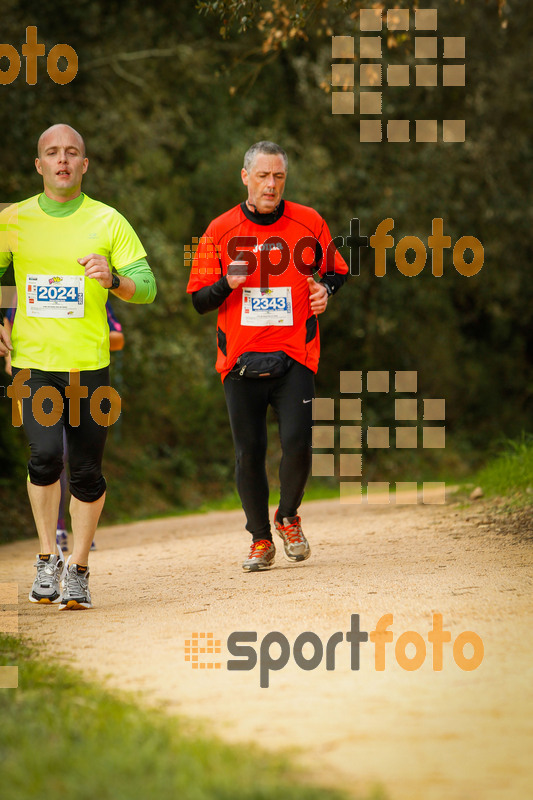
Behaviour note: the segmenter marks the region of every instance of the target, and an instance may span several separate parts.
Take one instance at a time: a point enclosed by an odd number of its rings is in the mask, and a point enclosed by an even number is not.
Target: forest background
[[[445,449],[364,450],[364,480],[460,480],[499,449],[503,440],[530,431],[533,412],[533,292],[528,265],[532,255],[531,166],[532,16],[526,0],[424,3],[438,12],[438,36],[466,37],[466,87],[383,87],[383,119],[411,119],[411,143],[359,142],[358,85],[359,7],[407,8],[413,20],[418,3],[326,2],[160,2],[154,5],[136,0],[81,0],[74,4],[52,1],[3,0],[0,40],[22,52],[26,27],[35,24],[47,53],[57,42],[69,44],[78,54],[79,70],[73,82],[59,86],[46,74],[46,59],[40,58],[36,85],[26,84],[24,63],[16,81],[0,87],[0,202],[12,203],[38,193],[43,187],[33,165],[37,138],[47,126],[62,120],[84,134],[91,163],[82,188],[87,194],[119,209],[138,231],[158,281],[158,297],[150,307],[113,302],[125,332],[126,348],[112,364],[114,383],[121,395],[123,415],[110,430],[105,462],[109,491],[103,521],[139,518],[197,508],[233,493],[233,450],[220,379],[215,370],[215,314],[199,317],[185,292],[189,270],[183,255],[212,219],[245,198],[240,173],[244,151],[255,141],[268,138],[282,144],[290,158],[285,198],[314,207],[326,218],[333,236],[349,236],[351,219],[359,218],[361,235],[371,236],[382,219],[393,218],[395,244],[405,235],[418,236],[427,245],[434,218],[441,218],[453,244],[463,236],[475,236],[484,246],[484,264],[477,276],[463,277],[453,266],[451,249],[445,251],[443,277],[432,276],[430,251],[425,269],[413,279],[400,274],[389,249],[386,276],[374,275],[373,251],[362,250],[360,275],[353,274],[321,319],[322,351],[316,396],[339,397],[339,372],[355,370],[418,371],[418,397],[446,400],[446,445]],[[27,446],[22,430],[12,427],[6,375],[0,382],[0,541],[34,532],[25,489]],[[332,36],[355,36],[356,114],[332,114],[331,82]],[[414,142],[415,119],[466,119],[465,143]],[[413,21],[409,31],[383,31],[383,64],[415,64]],[[364,396],[364,425],[394,426],[394,406],[391,395]],[[278,443],[270,436],[269,469],[274,480]],[[319,481],[335,491],[339,476]],[[14,283],[8,271],[2,284]]]

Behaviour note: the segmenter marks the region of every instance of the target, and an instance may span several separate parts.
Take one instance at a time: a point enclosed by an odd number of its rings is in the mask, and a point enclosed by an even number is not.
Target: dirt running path
[[[120,689],[142,691],[148,701],[163,701],[168,710],[207,721],[207,727],[230,741],[253,742],[292,753],[314,779],[347,788],[356,796],[380,782],[393,800],[523,800],[533,796],[533,719],[531,703],[533,636],[531,515],[512,533],[487,518],[482,506],[469,511],[452,506],[347,506],[331,500],[305,504],[305,529],[313,549],[312,558],[302,566],[287,563],[279,546],[276,567],[268,573],[245,574],[239,567],[248,545],[241,512],[220,512],[102,529],[97,535],[99,550],[91,556],[94,610],[70,614],[27,602],[36,542],[13,543],[0,549],[0,580],[20,584],[19,632],[41,642],[52,657],[68,661],[88,675]],[[258,645],[267,631],[280,630],[291,643],[303,631],[315,631],[325,642],[335,631],[349,631],[351,614],[360,614],[361,630],[372,631],[382,614],[393,614],[394,643],[386,645],[386,671],[374,670],[374,644],[362,644],[360,671],[350,670],[350,648],[346,640],[337,646],[335,671],[326,671],[324,662],[313,671],[302,671],[291,660],[284,670],[270,673],[270,688],[259,688],[259,670],[228,672],[226,639],[232,631],[258,631]],[[418,671],[404,671],[395,660],[395,644],[402,631],[417,631],[427,640],[433,613],[441,613],[453,640],[464,630],[474,631],[483,639],[485,654],[481,667],[468,673],[454,662],[451,645],[445,645],[443,671],[434,672],[429,643],[426,660]],[[222,643],[222,655],[199,658],[222,661],[222,669],[194,669],[184,658],[185,642],[195,632],[212,632]]]

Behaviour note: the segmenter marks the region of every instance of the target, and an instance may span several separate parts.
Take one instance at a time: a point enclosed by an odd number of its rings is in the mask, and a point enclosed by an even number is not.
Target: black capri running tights
[[[30,446],[31,453],[28,468],[30,482],[39,486],[51,485],[59,480],[63,467],[63,428],[67,437],[70,478],[70,493],[82,502],[93,502],[99,499],[105,491],[106,483],[101,470],[104,449],[108,428],[97,423],[91,414],[90,403],[93,392],[101,386],[109,386],[109,367],[97,370],[79,372],[79,384],[88,388],[88,396],[75,401],[79,404],[79,425],[70,425],[70,400],[65,395],[65,389],[70,383],[69,372],[49,372],[33,369],[25,385],[31,389],[30,397],[22,399],[22,421]],[[48,426],[42,424],[33,414],[32,405],[34,394],[42,387],[52,387],[59,392],[63,403],[63,413],[55,424]],[[53,404],[52,399],[43,399],[40,405],[43,415],[52,412]],[[100,405],[101,413],[106,414],[111,406],[105,398]],[[21,370],[13,367],[13,378]]]
[[[268,405],[273,406],[278,418],[282,454],[279,471],[280,483],[280,498],[279,515],[283,517],[296,515],[303,496],[305,487],[311,468],[312,444],[312,400],[314,396],[314,376],[313,371],[295,361],[286,374],[279,378],[250,379],[231,372],[223,381],[235,450],[237,488],[247,520],[246,529],[252,533],[254,540],[271,538],[268,505],[269,490],[266,470],[267,430],[266,418]]]

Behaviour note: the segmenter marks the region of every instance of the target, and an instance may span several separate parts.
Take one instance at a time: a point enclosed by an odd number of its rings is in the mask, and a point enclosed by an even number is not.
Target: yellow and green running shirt
[[[60,204],[41,194],[10,206],[0,213],[0,278],[13,260],[18,299],[18,308],[12,335],[13,348],[12,363],[14,367],[39,369],[44,371],[95,370],[109,365],[109,332],[105,306],[109,293],[95,279],[79,278],[79,292],[83,293],[84,308],[82,317],[63,317],[32,316],[29,303],[34,302],[27,276],[33,276],[39,283],[60,285],[65,276],[84,276],[84,268],[76,260],[92,253],[104,255],[110,266],[120,272],[137,261],[145,259],[146,253],[134,230],[122,215],[114,209],[83,194],[72,200]]]

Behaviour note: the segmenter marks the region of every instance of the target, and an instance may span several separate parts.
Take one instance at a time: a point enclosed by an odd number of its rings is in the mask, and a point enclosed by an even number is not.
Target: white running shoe
[[[88,581],[90,574],[88,566],[80,566],[76,564],[70,564],[71,555],[67,561],[65,578],[64,578],[60,601],[59,610],[79,610],[92,608],[91,596],[88,585]]]
[[[35,603],[60,603],[60,583],[63,577],[65,569],[65,562],[63,554],[58,546],[58,555],[48,554],[37,554],[35,566],[38,572],[29,595],[29,601]]]

